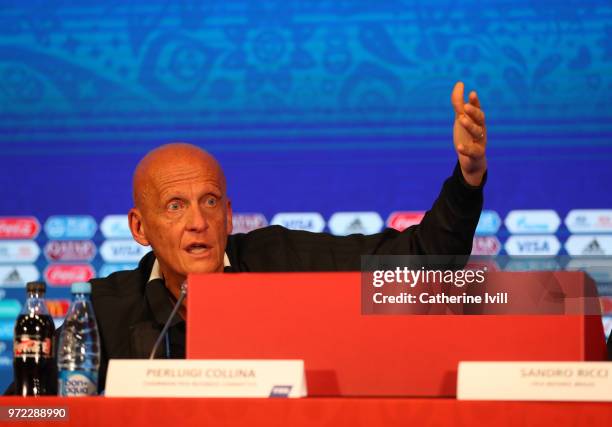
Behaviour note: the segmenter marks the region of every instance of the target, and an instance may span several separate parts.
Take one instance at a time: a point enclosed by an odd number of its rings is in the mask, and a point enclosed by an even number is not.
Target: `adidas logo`
[[[362,222],[360,218],[356,218],[347,226],[346,231],[347,234],[364,233],[365,229]]]
[[[585,255],[605,255],[605,252],[601,247],[597,239],[594,239],[583,249],[582,254]]]
[[[23,280],[20,275],[17,269],[13,269],[3,280],[2,283],[5,284],[18,284],[23,283]]]

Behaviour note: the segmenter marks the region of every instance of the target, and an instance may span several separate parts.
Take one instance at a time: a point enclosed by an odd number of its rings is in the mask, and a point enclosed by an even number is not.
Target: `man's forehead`
[[[205,183],[216,186],[220,191],[225,192],[225,179],[222,169],[214,157],[197,147],[184,144],[171,144],[148,154],[138,165],[134,177],[134,193],[136,202],[138,197],[149,196],[153,193],[159,194],[166,191],[170,188],[191,183]]]

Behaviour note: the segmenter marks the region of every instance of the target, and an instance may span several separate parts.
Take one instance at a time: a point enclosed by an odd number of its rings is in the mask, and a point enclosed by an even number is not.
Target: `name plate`
[[[462,400],[509,400],[532,401],[577,401],[612,402],[612,363],[608,362],[460,362],[458,370],[457,399]]]
[[[307,396],[303,360],[197,360],[163,359],[148,360],[134,359],[110,359],[105,390],[105,396],[116,397],[235,397],[244,398],[283,397],[296,398]]]

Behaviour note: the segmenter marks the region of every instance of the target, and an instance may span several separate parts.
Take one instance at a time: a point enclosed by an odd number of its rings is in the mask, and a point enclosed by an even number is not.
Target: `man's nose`
[[[195,205],[190,208],[189,213],[187,220],[186,225],[187,230],[197,232],[203,231],[208,228],[208,221],[205,215],[199,206]]]

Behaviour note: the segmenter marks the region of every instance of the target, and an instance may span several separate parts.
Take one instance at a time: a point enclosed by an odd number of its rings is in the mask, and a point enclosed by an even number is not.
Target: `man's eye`
[[[180,209],[182,205],[179,201],[173,201],[168,204],[167,207],[169,211],[176,211]]]
[[[206,201],[206,205],[210,207],[213,207],[217,205],[217,199],[214,197],[209,197]]]

